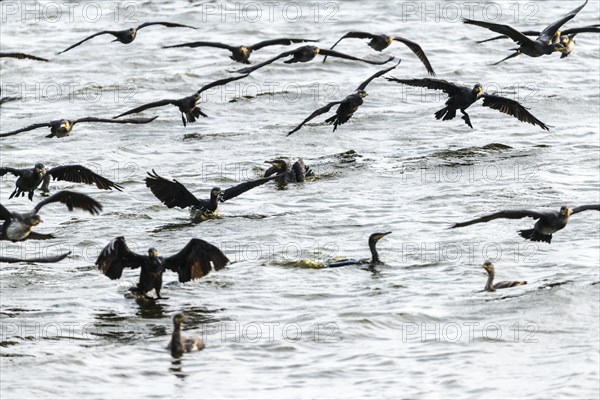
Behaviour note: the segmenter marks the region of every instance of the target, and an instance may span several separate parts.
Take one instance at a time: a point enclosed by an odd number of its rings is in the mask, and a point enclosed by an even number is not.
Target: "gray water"
[[[449,224],[506,208],[555,209],[599,202],[599,37],[582,33],[571,56],[518,57],[496,67],[489,66],[509,54],[512,42],[476,45],[473,41],[491,36],[485,30],[460,24],[458,16],[508,23],[524,29],[542,28],[581,3],[572,1],[474,3],[472,16],[463,2],[386,2],[252,3],[179,1],[160,5],[147,2],[80,2],[69,9],[65,3],[38,5],[38,14],[24,14],[25,3],[2,1],[1,51],[22,51],[53,59],[51,63],[6,59],[1,60],[2,96],[17,95],[24,99],[1,107],[1,132],[59,118],[111,117],[145,102],[186,96],[237,67],[224,49],[160,49],[164,45],[204,39],[242,45],[284,36],[320,39],[326,48],[348,30],[396,33],[422,44],[439,78],[471,85],[480,81],[486,90],[519,100],[552,129],[548,132],[477,104],[470,109],[473,131],[460,120],[436,121],[432,114],[443,106],[444,95],[411,89],[380,79],[370,83],[365,103],[349,122],[335,132],[319,117],[289,138],[284,135],[318,107],[345,96],[381,67],[335,59],[290,65],[277,62],[236,83],[204,94],[201,109],[210,116],[184,128],[175,107],[156,108],[142,115],[160,117],[150,125],[78,124],[67,139],[45,139],[46,128],[0,140],[2,166],[82,164],[124,185],[124,192],[101,191],[92,186],[53,182],[52,190],[71,189],[91,194],[105,206],[99,217],[53,205],[44,208],[38,230],[58,237],[46,242],[0,243],[2,254],[28,256],[73,251],[69,258],[57,264],[5,264],[0,271],[1,303],[1,398],[214,398],[219,397],[294,398],[599,398],[599,215],[595,211],[576,215],[550,244],[526,242],[515,231],[533,226],[532,220],[501,220],[451,231]],[[120,281],[111,281],[93,267],[99,250],[118,235],[124,235],[131,249],[142,253],[152,245],[163,255],[175,254],[194,236],[218,245],[232,261],[227,269],[182,285],[167,271],[162,294],[170,299],[153,302],[126,298],[127,289],[137,282],[138,270],[127,270]],[[280,189],[269,183],[221,205],[221,218],[192,224],[187,210],[165,208],[142,182],[149,170],[182,182],[201,199],[216,185],[224,188],[261,175],[269,158],[301,158],[317,172],[317,179]],[[425,77],[425,69],[407,48],[397,42],[381,54],[371,51],[364,40],[344,40],[336,50],[375,60],[391,54],[403,61],[390,75],[401,78]],[[99,30],[130,27],[146,21],[172,21],[198,26],[198,30],[152,27],[141,30],[132,45],[113,43],[102,35],[58,57],[54,53]],[[165,349],[171,330],[171,316],[181,310],[189,316],[185,333],[204,336],[206,349],[174,360]],[[368,258],[368,234],[392,230],[378,245],[383,264],[369,271],[357,266],[329,270],[306,267],[337,257]],[[486,276],[480,265],[486,258],[495,261],[498,280],[528,280],[527,286],[482,294]],[[24,198],[8,200],[15,179],[7,176],[0,179],[1,202],[13,211],[28,211],[33,205]],[[593,0],[567,27],[599,23],[599,3]],[[269,47],[251,55],[255,63],[294,47]]]

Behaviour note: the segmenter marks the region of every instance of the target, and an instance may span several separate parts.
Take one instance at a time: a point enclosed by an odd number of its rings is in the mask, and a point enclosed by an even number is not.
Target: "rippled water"
[[[550,245],[524,242],[515,231],[532,226],[532,221],[497,221],[454,231],[446,229],[451,223],[505,208],[555,208],[599,202],[599,35],[579,34],[573,55],[561,61],[557,54],[536,59],[523,56],[494,68],[489,64],[507,56],[510,42],[476,45],[488,32],[458,23],[457,6],[465,17],[486,18],[533,30],[562,16],[580,2],[482,2],[466,15],[466,2],[202,3],[188,0],[159,5],[150,3],[79,2],[68,13],[67,3],[45,3],[37,8],[42,17],[23,13],[33,3],[2,2],[1,51],[21,51],[52,58],[52,63],[5,59],[1,61],[2,96],[17,95],[24,100],[1,105],[1,132],[52,119],[107,116],[162,98],[185,97],[240,65],[228,59],[228,52],[210,49],[161,49],[160,46],[202,39],[242,45],[281,35],[321,39],[326,48],[347,30],[398,33],[421,44],[440,78],[470,84],[481,82],[488,89],[524,102],[534,115],[551,126],[550,133],[478,105],[469,110],[475,129],[468,129],[460,119],[447,122],[434,121],[433,113],[443,106],[444,96],[407,89],[379,78],[368,86],[369,97],[349,122],[333,133],[320,116],[288,139],[284,135],[319,106],[343,97],[381,67],[332,59],[288,66],[280,62],[256,72],[238,84],[205,93],[202,110],[210,116],[184,129],[173,106],[143,113],[160,118],[149,125],[77,125],[69,138],[46,140],[42,129],[1,140],[1,165],[31,167],[38,160],[50,165],[82,163],[123,184],[124,192],[104,192],[82,185],[54,182],[52,189],[68,188],[92,194],[105,207],[97,218],[81,212],[68,213],[58,206],[43,208],[41,232],[53,232],[59,238],[49,242],[1,243],[2,253],[29,256],[71,250],[73,256],[58,264],[3,264],[1,270],[1,398],[183,398],[246,397],[597,398],[599,393],[599,216],[595,211],[574,216]],[[119,234],[139,253],[154,245],[164,254],[175,254],[193,236],[218,244],[234,263],[200,281],[180,284],[167,272],[162,302],[137,301],[124,296],[137,277],[137,271],[126,271],[121,281],[110,281],[93,267],[99,250]],[[268,184],[221,205],[221,219],[191,224],[188,210],[168,209],[156,200],[142,182],[147,170],[176,178],[201,198],[214,186],[226,187],[264,172],[264,159],[301,157],[318,173],[315,180],[283,189]],[[131,45],[112,43],[102,35],[58,57],[53,54],[94,32],[148,21],[175,21],[200,27],[198,30],[145,28]],[[206,350],[174,360],[164,348],[171,332],[171,315],[182,310],[190,317],[185,330],[206,337]],[[332,257],[368,258],[367,238],[373,231],[394,231],[378,244],[384,264],[371,271],[356,266],[336,269],[306,268],[306,261],[323,261]],[[530,284],[496,293],[481,293],[486,277],[480,265],[487,257],[495,260],[498,279],[527,280]],[[425,69],[401,43],[383,52],[403,59],[393,76],[407,78],[425,76]],[[31,208],[27,199],[7,201],[15,180],[5,176],[0,182],[2,204],[17,212]],[[384,56],[370,51],[363,40],[345,40],[337,50],[376,60]],[[591,1],[568,27],[599,23],[599,4]],[[255,63],[288,49],[272,46],[251,55]],[[92,22],[99,3],[102,17]]]

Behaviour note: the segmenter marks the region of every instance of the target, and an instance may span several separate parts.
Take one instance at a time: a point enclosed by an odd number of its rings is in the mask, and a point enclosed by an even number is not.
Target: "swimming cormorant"
[[[567,225],[570,215],[589,210],[593,210],[600,211],[600,203],[593,205],[585,205],[571,209],[565,206],[561,207],[560,211],[552,211],[540,212],[525,210],[507,210],[498,212],[468,221],[452,225],[451,228],[463,227],[478,223],[485,222],[500,218],[513,219],[532,218],[537,220],[533,229],[524,230],[520,230],[519,233],[523,238],[536,242],[545,242],[550,243],[552,238],[552,234],[562,229]]]
[[[107,119],[92,117],[81,118],[74,120],[68,120],[64,119],[51,121],[46,123],[37,123],[11,132],[0,134],[0,137],[5,137],[15,135],[24,132],[44,127],[50,127],[51,133],[45,137],[49,138],[56,137],[60,138],[69,136],[75,124],[80,123],[117,123],[124,124],[128,123],[137,124],[143,124],[150,123],[158,117],[156,116],[152,118],[134,118],[121,120]]]
[[[308,62],[314,59],[317,55],[337,57],[355,61],[359,61],[375,65],[381,65],[393,60],[395,57],[391,57],[384,61],[373,61],[367,60],[330,50],[322,49],[315,46],[307,45],[279,54],[279,55],[261,63],[253,66],[240,69],[234,72],[244,74],[249,74],[258,69],[270,64],[279,59],[291,56],[293,57],[283,62],[289,64],[301,62]]]
[[[307,177],[314,176],[314,172],[309,167],[305,165],[303,159],[300,159],[291,166],[286,160],[280,159],[276,159],[271,161],[264,161],[272,166],[265,171],[264,177],[268,177],[274,174],[279,174],[279,178],[274,180],[279,184],[304,182]]]
[[[179,27],[183,28],[198,29],[195,27],[175,23],[165,22],[149,22],[141,24],[137,27],[119,31],[102,31],[94,34],[78,42],[57,54],[61,54],[68,51],[97,36],[105,34],[109,34],[114,36],[115,38],[112,42],[118,41],[124,44],[128,44],[134,41],[139,30],[145,27],[156,25],[161,25],[170,28],[175,28]]]
[[[30,258],[20,258],[0,256],[0,262],[11,263],[25,262],[28,263],[53,263],[58,262],[62,260],[72,253],[70,252],[65,253],[55,256],[45,256]]]
[[[177,313],[173,318],[173,322],[174,328],[171,340],[167,346],[167,349],[171,350],[171,355],[176,358],[182,357],[183,353],[199,351],[205,347],[203,340],[197,337],[184,338],[181,331],[183,320],[184,322],[186,318],[183,313]]]
[[[55,238],[50,234],[43,234],[32,232],[33,227],[37,225],[42,221],[38,213],[42,207],[50,203],[59,202],[65,204],[70,212],[75,208],[81,209],[89,212],[93,215],[98,214],[102,207],[97,201],[84,194],[64,190],[58,192],[37,204],[32,211],[25,213],[10,212],[5,207],[0,204],[0,220],[5,220],[1,228],[0,240],[9,240],[14,242],[28,239],[39,240],[45,240]]]
[[[498,282],[494,284],[493,282],[495,275],[495,270],[493,265],[490,261],[486,261],[482,266],[488,274],[488,279],[485,286],[484,291],[492,292],[498,289],[510,288],[516,286],[526,285],[528,281],[504,281]]]
[[[436,119],[451,120],[456,116],[456,111],[460,110],[463,115],[462,118],[469,127],[473,128],[469,115],[464,111],[482,97],[483,99],[482,106],[491,108],[516,118],[520,121],[539,126],[543,129],[550,130],[545,124],[528,112],[526,108],[516,101],[508,98],[484,93],[482,85],[478,83],[471,89],[465,86],[460,86],[453,83],[442,80],[429,78],[419,79],[408,79],[386,78],[387,80],[417,87],[423,87],[435,90],[441,90],[448,94],[450,98],[445,102],[446,107],[436,112],[435,115]]]
[[[212,268],[218,271],[223,268],[229,263],[229,259],[215,246],[203,240],[194,238],[179,252],[169,257],[159,257],[156,248],[150,248],[147,255],[142,255],[132,252],[128,247],[123,236],[120,236],[111,241],[100,253],[96,261],[96,265],[101,272],[112,280],[120,279],[124,268],[141,268],[138,285],[129,289],[132,293],[147,297],[148,292],[155,289],[158,298],[161,299],[160,291],[162,287],[162,275],[167,269],[177,273],[179,282],[185,282],[201,278],[209,274]]]
[[[231,51],[232,55],[229,57],[233,60],[240,63],[250,64],[249,59],[252,52],[268,46],[281,45],[290,45],[295,43],[316,42],[319,40],[300,39],[294,38],[281,38],[262,41],[249,46],[242,45],[240,46],[234,46],[216,42],[199,41],[168,46],[163,46],[163,48],[171,48],[188,47],[192,48],[201,47],[211,47],[225,49]]]
[[[112,118],[119,118],[126,115],[142,112],[147,109],[169,105],[174,105],[179,109],[184,127],[187,126],[187,122],[194,123],[199,116],[208,117],[200,109],[197,104],[200,99],[200,94],[204,91],[219,86],[224,85],[230,82],[242,79],[248,76],[246,73],[245,75],[218,80],[204,86],[191,96],[179,99],[167,99],[145,104],[125,112]]]
[[[64,165],[48,169],[41,163],[37,163],[32,169],[16,169],[8,167],[0,167],[0,176],[10,173],[18,177],[15,189],[9,198],[23,196],[28,192],[28,198],[32,200],[36,188],[43,182],[42,191],[49,192],[49,185],[51,176],[55,180],[67,181],[76,183],[95,184],[98,189],[109,190],[115,189],[121,191],[123,187],[93,172],[87,168],[80,165]]]
[[[393,232],[385,232],[383,233],[374,233],[369,236],[369,246],[371,253],[371,259],[368,263],[372,266],[381,263],[378,254],[376,247],[377,242],[385,236]],[[338,267],[350,265],[365,264],[368,262],[363,260],[347,259],[337,261],[328,263],[327,263],[326,267]]]
[[[337,126],[346,123],[358,109],[362,105],[367,94],[365,90],[367,86],[372,80],[381,76],[399,66],[400,60],[396,65],[377,72],[371,76],[357,87],[356,91],[340,101],[332,102],[315,111],[310,115],[295,128],[286,135],[288,136],[299,130],[305,124],[316,117],[329,111],[333,106],[338,105],[335,115],[325,120],[326,123],[333,124],[333,131],[337,130]]]
[[[49,62],[49,60],[47,59],[36,56],[23,53],[15,52],[0,52],[0,58],[9,58],[24,59],[28,59],[45,62]]]
[[[565,16],[549,25],[541,32],[535,40],[528,38],[527,35],[507,25],[486,22],[467,19],[463,19],[463,23],[479,26],[504,35],[510,38],[520,46],[516,48],[514,53],[494,64],[494,66],[504,61],[522,54],[532,57],[539,57],[545,55],[549,55],[556,51],[563,51],[564,45],[556,39],[560,36],[559,28],[565,23],[575,17],[576,14],[584,8],[588,1],[586,0],[584,4],[571,11]]]
[[[393,41],[397,41],[406,45],[420,60],[426,68],[430,75],[435,76],[435,73],[429,61],[421,47],[416,43],[407,39],[398,36],[381,34],[374,34],[366,32],[358,32],[348,32],[337,41],[330,49],[331,50],[341,41],[344,39],[349,38],[370,39],[368,45],[376,51],[382,51],[393,43]],[[325,63],[327,56],[325,56],[322,63]]]

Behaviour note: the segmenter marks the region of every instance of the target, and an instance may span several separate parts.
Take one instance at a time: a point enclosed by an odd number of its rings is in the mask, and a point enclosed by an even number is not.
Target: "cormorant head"
[[[358,95],[359,95],[361,99],[366,97],[368,95],[366,91],[364,90],[360,90],[358,91]]]
[[[553,44],[554,48],[554,50],[560,52],[564,52],[568,51],[567,47],[562,42],[558,42]]]
[[[214,187],[211,191],[211,198],[218,198],[222,195],[223,191],[218,187]]]
[[[478,96],[483,93],[483,86],[479,83],[477,83],[473,88],[473,93]]]
[[[192,95],[192,99],[196,104],[199,101],[201,97],[199,93],[195,93]]]
[[[158,252],[156,248],[149,248],[148,253],[149,256],[152,257],[156,257],[158,256]]]
[[[394,39],[394,37],[392,36],[385,36],[385,40],[389,47],[389,45],[391,45]]]
[[[43,175],[45,172],[45,168],[44,164],[40,163],[36,163],[34,167],[35,172],[41,175]]]
[[[64,130],[62,131],[68,132],[71,130],[72,126],[71,122],[68,120],[62,120],[59,126],[59,129]]]
[[[370,235],[369,240],[369,245],[375,244],[381,239],[385,236],[393,232],[385,232],[383,233],[374,233]]]
[[[492,263],[488,260],[482,264],[482,266],[488,273],[489,274],[493,274],[494,272],[494,267]]]
[[[263,162],[269,164],[276,168],[277,170],[281,171],[285,171],[287,167],[287,163],[285,160],[281,159],[274,159],[276,160],[268,161]]]
[[[243,46],[240,47],[240,52],[245,56],[249,53],[249,49],[247,47]]]
[[[28,221],[27,221],[30,226],[35,226],[39,225],[42,221],[40,216],[36,214],[30,217],[29,217]]]
[[[174,325],[180,325],[185,321],[186,317],[183,313],[178,313],[173,316],[173,321]]]
[[[572,209],[571,209],[566,206],[562,206],[560,210],[560,211],[561,216],[568,218],[572,213]]]
[[[310,46],[313,48],[311,49],[313,53],[314,54],[316,55],[320,53],[320,49],[319,48],[315,46]]]

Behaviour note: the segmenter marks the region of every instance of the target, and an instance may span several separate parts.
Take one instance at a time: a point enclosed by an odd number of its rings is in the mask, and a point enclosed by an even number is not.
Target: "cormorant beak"
[[[376,240],[378,241],[382,239],[384,237],[392,233],[393,232],[387,232],[383,233],[380,233],[380,234],[376,236]]]

